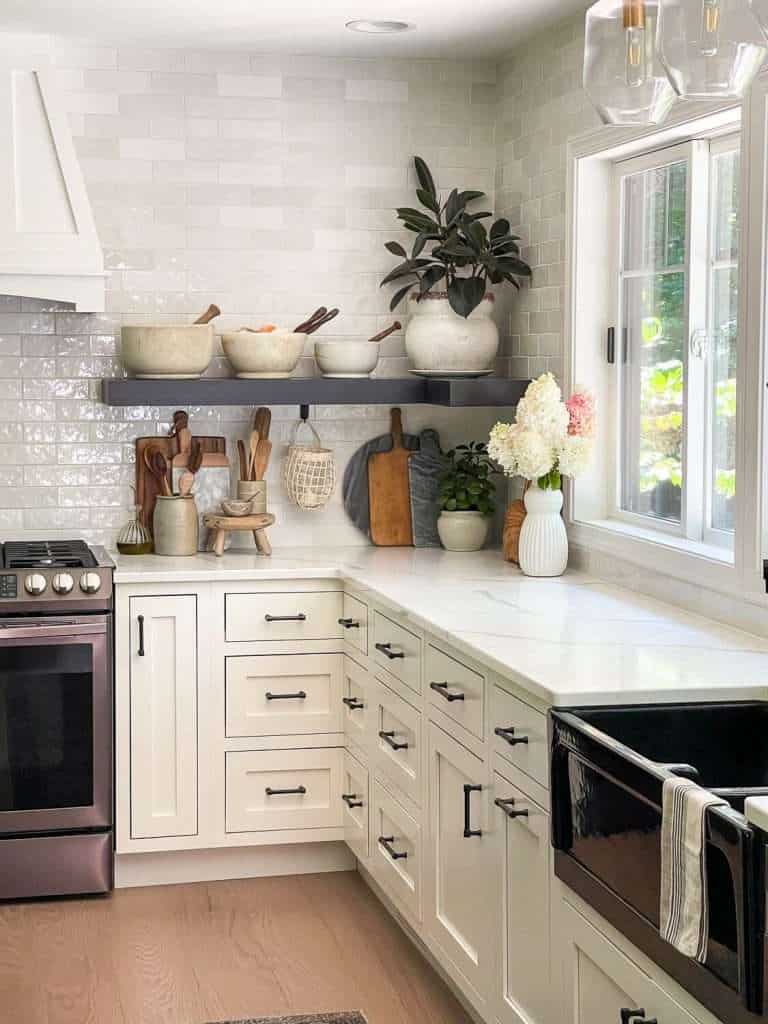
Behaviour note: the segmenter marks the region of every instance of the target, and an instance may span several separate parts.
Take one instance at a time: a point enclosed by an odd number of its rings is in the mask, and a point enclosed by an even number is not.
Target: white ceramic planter
[[[413,293],[408,300],[409,317],[405,337],[405,348],[411,363],[411,372],[426,376],[478,376],[493,372],[499,345],[498,329],[491,316],[494,306],[494,297],[489,292],[468,318],[459,317],[451,308],[446,293],[426,294],[419,302]]]
[[[521,529],[519,544],[519,566],[527,576],[550,577],[562,575],[568,564],[568,540],[565,525],[562,518],[563,495],[561,490],[541,489],[533,481],[524,496],[527,514]]]
[[[477,511],[462,511],[450,512],[442,511],[438,519],[437,524],[438,533],[442,544],[446,550],[458,552],[470,552],[482,549],[486,541],[488,533],[490,520]]]

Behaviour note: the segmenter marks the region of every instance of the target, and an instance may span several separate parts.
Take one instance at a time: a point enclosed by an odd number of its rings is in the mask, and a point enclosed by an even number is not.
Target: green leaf
[[[406,295],[411,291],[413,286],[412,284],[408,284],[408,285],[398,290],[393,297],[390,303],[390,311],[394,311],[395,309]]]
[[[403,258],[407,258],[407,253],[404,247],[399,242],[392,241],[385,243],[385,247],[390,253]]]
[[[495,240],[503,238],[509,234],[510,228],[510,223],[506,218],[501,218],[492,225],[490,232],[490,236],[491,240]]]
[[[444,267],[432,267],[425,271],[421,278],[420,285],[420,294],[423,295],[428,292],[446,276],[446,271]]]
[[[436,196],[437,192],[434,180],[428,166],[423,158],[419,156],[414,156],[414,164],[420,187],[432,196]]]
[[[464,208],[469,203],[485,197],[485,193],[481,191],[471,190],[466,190],[459,193],[459,198]]]
[[[476,278],[455,278],[448,284],[448,295],[451,308],[460,316],[467,318],[483,299],[485,292],[485,284],[483,280]]]
[[[429,192],[423,189],[417,189],[417,196],[423,205],[439,216],[440,212],[440,205],[436,197]]]
[[[466,229],[468,238],[479,254],[486,247],[488,238],[487,233],[483,225],[478,222],[471,222],[467,224]]]
[[[464,208],[465,204],[461,203],[457,189],[453,189],[450,194],[445,206],[445,213],[447,224],[450,225],[460,216]]]

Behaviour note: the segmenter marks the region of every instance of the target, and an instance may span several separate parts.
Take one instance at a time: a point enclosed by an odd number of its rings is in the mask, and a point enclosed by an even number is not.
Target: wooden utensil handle
[[[401,329],[401,323],[397,320],[388,328],[368,340],[371,342],[378,342],[382,341],[392,334]]]
[[[399,449],[404,447],[402,419],[401,409],[396,407],[391,409],[391,432],[393,440],[393,449]]]
[[[217,317],[221,315],[221,309],[215,304],[210,304],[208,309],[193,323],[203,325],[207,324]]]

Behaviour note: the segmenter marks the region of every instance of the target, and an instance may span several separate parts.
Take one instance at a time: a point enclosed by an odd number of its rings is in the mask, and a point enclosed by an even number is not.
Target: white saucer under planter
[[[451,512],[443,511],[438,518],[437,525],[438,533],[443,547],[447,550],[457,552],[470,552],[482,549],[487,539],[490,524],[490,520],[477,511],[459,511]]]
[[[425,376],[473,377],[486,375],[493,372],[499,345],[499,331],[491,315],[494,308],[494,296],[489,292],[468,318],[461,317],[452,310],[446,292],[427,293],[419,299],[415,292],[408,297],[409,318],[405,335],[405,348],[411,364],[410,368],[413,373]]]

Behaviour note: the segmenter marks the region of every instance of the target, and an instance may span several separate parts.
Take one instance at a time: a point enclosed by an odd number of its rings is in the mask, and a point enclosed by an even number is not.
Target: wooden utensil
[[[155,450],[151,457],[151,470],[157,480],[160,484],[162,491],[165,496],[172,496],[171,488],[168,476],[168,462],[162,451]]]
[[[269,408],[261,407],[255,411],[252,429],[258,433],[260,440],[264,440],[268,439],[271,426],[271,412]]]
[[[194,484],[195,477],[203,462],[204,454],[200,445],[193,446],[190,456],[187,470],[183,473],[179,482],[179,495],[184,496],[189,495]]]
[[[392,408],[391,413],[392,450],[371,455],[368,462],[368,477],[370,512],[370,532],[373,543],[379,546],[413,546],[413,540],[408,465],[411,453],[404,445],[401,412],[400,408]]]
[[[205,312],[193,323],[203,325],[210,323],[212,320],[221,315],[221,310],[217,305],[211,304]]]
[[[326,307],[320,306],[313,314],[294,329],[294,333],[304,333],[306,330],[314,320],[319,319],[326,315],[328,311]]]
[[[272,443],[262,437],[258,443],[256,450],[252,472],[253,472],[252,480],[256,481],[264,479],[266,474],[272,450]]]
[[[238,439],[237,444],[239,460],[239,480],[248,480],[248,463],[244,441],[242,439]]]
[[[294,333],[303,333],[309,335],[314,333],[320,328],[335,318],[339,313],[339,309],[335,308],[329,311],[324,307],[320,307],[309,319],[301,324],[295,329]]]
[[[253,475],[259,440],[259,435],[257,431],[252,431],[250,436],[249,443],[248,477],[249,481],[256,478]]]
[[[401,324],[399,321],[395,321],[391,326],[368,340],[371,342],[380,342],[384,340],[389,336],[399,330],[401,330]]]
[[[145,452],[159,449],[173,466],[182,469],[186,468],[189,460],[189,451],[179,454],[175,452],[176,440],[169,437],[151,436],[136,439],[135,445],[136,455],[136,481],[137,503],[142,506],[142,522],[151,530],[157,494],[162,493],[161,484],[152,472],[150,464],[145,457]],[[226,468],[229,464],[226,452],[226,438],[222,436],[206,436],[192,436],[192,442],[200,445],[204,453],[203,468],[212,467]]]

